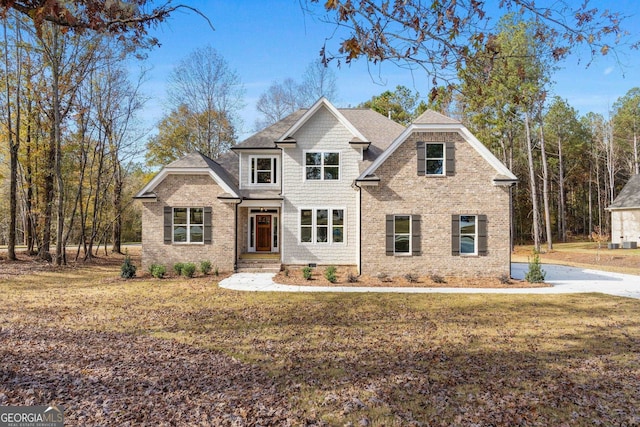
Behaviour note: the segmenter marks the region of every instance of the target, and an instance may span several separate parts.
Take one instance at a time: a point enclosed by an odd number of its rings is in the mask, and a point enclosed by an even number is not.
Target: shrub
[[[434,283],[441,284],[445,284],[446,282],[446,280],[441,276],[436,273],[433,273],[430,277],[430,278]]]
[[[219,276],[219,268],[216,266],[214,270],[214,274],[216,277]]]
[[[408,273],[404,275],[404,278],[410,283],[417,283],[419,279],[419,276],[416,275],[411,273]]]
[[[382,282],[392,282],[392,280],[388,275],[387,273],[379,273],[377,276],[378,279]]]
[[[286,268],[283,271],[283,273],[285,277],[289,277],[290,272],[288,268],[284,267]]]
[[[149,266],[149,272],[152,276],[152,277],[160,279],[163,278],[166,273],[166,269],[164,265],[157,264],[153,264]]]
[[[335,266],[329,266],[325,269],[324,274],[324,276],[329,282],[334,283],[337,281],[337,277],[336,272],[337,270]]]
[[[307,280],[311,280],[312,276],[312,268],[307,266],[302,269],[303,277]]]
[[[175,264],[174,263],[173,269],[176,275],[180,275],[182,274],[182,270],[184,265],[185,264],[180,262]]]
[[[541,265],[538,252],[534,250],[533,255],[533,259],[529,263],[529,268],[525,276],[525,280],[530,283],[542,283],[545,279],[546,273],[541,267]]]
[[[131,261],[130,255],[126,255],[123,263],[121,267],[121,277],[125,279],[130,279],[136,276],[136,267]]]
[[[189,278],[193,277],[196,271],[196,265],[193,263],[184,263],[181,271],[182,275]]]
[[[211,267],[211,262],[206,260],[200,262],[200,271],[205,275],[209,274],[211,270],[212,266]]]
[[[499,282],[504,285],[509,284],[511,284],[511,281],[509,275],[505,274],[502,274],[502,275],[498,277]]]
[[[356,283],[359,281],[359,277],[355,274],[353,273],[349,273],[347,277],[347,281],[350,283]]]

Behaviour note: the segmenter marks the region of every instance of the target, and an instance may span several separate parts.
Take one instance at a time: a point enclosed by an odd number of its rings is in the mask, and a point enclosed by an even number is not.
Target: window
[[[204,243],[204,208],[173,208],[173,217],[172,234],[174,243]]]
[[[425,167],[425,171],[426,175],[444,175],[444,144],[440,143],[433,144],[429,143],[426,146]]]
[[[487,222],[487,216],[479,214],[477,215],[452,215],[452,234],[451,247],[453,256],[484,256],[488,255]]]
[[[477,232],[476,221],[477,217],[472,215],[461,215],[459,223],[460,231],[460,255],[473,255],[477,254]]]
[[[277,157],[250,157],[250,184],[277,184]]]
[[[307,152],[305,155],[305,175],[307,180],[338,180],[340,175],[340,154],[337,152]]]
[[[410,254],[411,250],[411,221],[410,216],[406,215],[396,215],[394,218],[394,254]]]
[[[300,241],[303,243],[344,243],[344,209],[335,209],[323,208],[321,209],[302,209],[300,212]]]
[[[420,141],[417,144],[417,174],[420,176],[453,176],[455,173],[455,144],[452,142],[432,142],[428,143]]]
[[[421,215],[397,214],[399,215],[390,214],[386,216],[385,236],[386,235],[385,247],[386,255],[391,256],[398,255],[417,256],[421,255]]]

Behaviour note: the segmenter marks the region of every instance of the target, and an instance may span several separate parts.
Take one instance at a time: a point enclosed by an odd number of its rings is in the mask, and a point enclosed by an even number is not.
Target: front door
[[[256,215],[256,251],[271,251],[271,215]]]

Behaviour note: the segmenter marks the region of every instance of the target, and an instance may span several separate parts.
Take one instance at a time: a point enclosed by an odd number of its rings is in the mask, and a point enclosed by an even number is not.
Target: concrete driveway
[[[634,298],[640,298],[640,276],[592,270],[548,264],[543,264],[542,268],[546,273],[546,282],[554,286],[543,288],[435,288],[395,287],[351,287],[301,286],[277,284],[273,282],[274,273],[243,273],[235,274],[219,283],[220,287],[234,290],[245,291],[290,292],[375,292],[382,293],[386,292],[407,293],[490,293],[513,294],[550,294],[600,292],[612,295]],[[528,263],[512,263],[512,276],[517,279],[523,279],[528,269]]]

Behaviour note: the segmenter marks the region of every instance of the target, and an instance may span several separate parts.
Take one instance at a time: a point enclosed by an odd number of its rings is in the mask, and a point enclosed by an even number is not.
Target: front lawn
[[[596,294],[547,296],[435,294],[285,294],[241,293],[218,288],[213,277],[125,281],[118,278],[119,266],[96,266],[3,276],[0,281],[0,405],[27,405],[57,403],[65,406],[66,425],[384,425],[388,426],[427,425],[640,425],[640,301]]]

